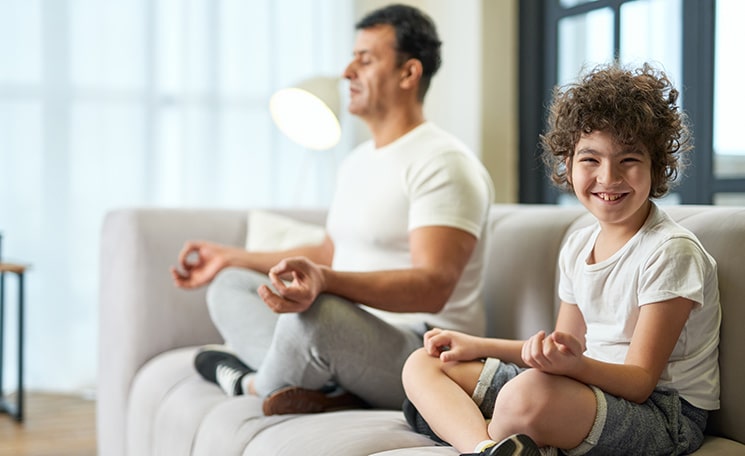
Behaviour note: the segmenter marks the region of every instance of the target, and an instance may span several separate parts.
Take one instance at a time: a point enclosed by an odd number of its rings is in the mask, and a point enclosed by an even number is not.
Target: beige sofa
[[[195,346],[222,341],[210,321],[204,303],[204,290],[187,292],[173,288],[168,271],[185,239],[202,238],[242,246],[249,228],[245,210],[209,210],[124,209],[108,213],[104,223],[101,243],[99,370],[97,416],[99,456],[210,455],[454,455],[458,453],[450,447],[435,447],[430,440],[409,430],[400,412],[387,410],[346,411],[316,415],[262,416],[260,400],[251,397],[227,398],[216,386],[203,381],[191,368]],[[591,221],[580,207],[495,205],[490,214],[486,297],[489,334],[505,337],[525,337],[540,329],[552,329],[555,309],[555,265],[559,248],[567,233]],[[696,233],[718,262],[723,313],[720,361],[722,409],[711,416],[706,442],[697,455],[745,455],[745,332],[740,328],[745,320],[745,207],[675,206],[665,208],[677,220]],[[322,223],[324,215],[318,211],[295,211],[288,214],[301,220]]]

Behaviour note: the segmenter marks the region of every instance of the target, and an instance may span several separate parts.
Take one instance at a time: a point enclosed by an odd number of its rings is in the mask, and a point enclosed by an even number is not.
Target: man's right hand
[[[228,265],[231,252],[236,248],[223,246],[218,244],[202,241],[187,241],[179,254],[177,266],[170,268],[174,283],[177,287],[187,289],[194,289],[205,285],[211,282],[219,271]]]

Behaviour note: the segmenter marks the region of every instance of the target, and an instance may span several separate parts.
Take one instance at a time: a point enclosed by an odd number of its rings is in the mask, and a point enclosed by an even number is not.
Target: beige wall
[[[517,0],[409,0],[404,2],[426,11],[436,23],[443,43],[443,66],[434,79],[425,103],[425,113],[429,119],[458,136],[482,158],[494,181],[496,193],[495,202],[517,202],[518,155],[517,90]],[[392,2],[379,0],[357,0],[356,13],[358,18],[368,11]],[[365,128],[358,123],[355,130],[359,139],[367,138]]]

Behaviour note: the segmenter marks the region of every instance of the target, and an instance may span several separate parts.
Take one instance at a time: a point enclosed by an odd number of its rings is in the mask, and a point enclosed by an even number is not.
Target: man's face
[[[401,67],[397,65],[396,41],[395,32],[392,26],[386,25],[381,25],[370,28],[359,30],[354,47],[354,56],[344,72],[344,77],[350,81],[350,93],[349,112],[362,118],[368,120],[383,118],[395,102],[400,89],[399,84],[402,77]]]

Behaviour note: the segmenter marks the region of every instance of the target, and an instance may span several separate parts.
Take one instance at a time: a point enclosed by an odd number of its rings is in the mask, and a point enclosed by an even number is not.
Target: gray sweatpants
[[[347,300],[331,295],[320,295],[308,311],[302,313],[276,314],[268,308],[257,293],[258,286],[270,283],[266,275],[240,268],[227,268],[219,273],[208,288],[207,301],[211,318],[226,342],[246,364],[258,371],[255,378],[256,391],[263,397],[284,386],[298,386],[311,389],[320,389],[331,381],[357,395],[374,407],[399,409],[405,397],[401,380],[401,369],[409,354],[422,345],[423,324],[420,332],[412,328],[392,325],[380,319]]]

